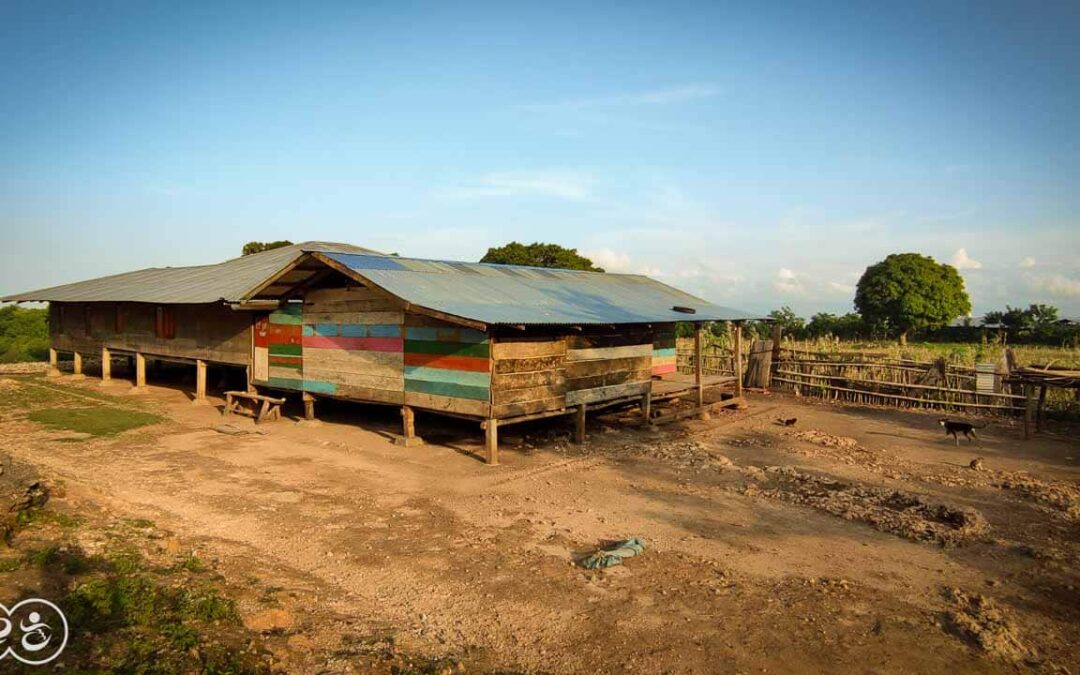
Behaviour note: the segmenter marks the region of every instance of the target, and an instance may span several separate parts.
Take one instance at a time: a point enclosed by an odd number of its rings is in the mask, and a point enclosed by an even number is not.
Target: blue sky
[[[758,311],[789,304],[802,313],[848,310],[861,270],[892,252],[916,251],[959,265],[978,313],[1010,303],[1049,302],[1080,316],[1080,5],[1074,2],[796,3],[764,9],[753,3],[239,3],[4,2],[0,13],[0,294],[145,267],[215,262],[236,255],[244,241],[276,239],[346,241],[406,255],[477,260],[491,244],[540,240],[576,247],[610,270],[646,273],[717,302]]]

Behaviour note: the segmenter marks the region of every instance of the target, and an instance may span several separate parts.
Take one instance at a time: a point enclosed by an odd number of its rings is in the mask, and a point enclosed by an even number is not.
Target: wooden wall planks
[[[49,328],[52,347],[63,352],[99,353],[103,347],[119,353],[141,352],[153,355],[237,365],[250,364],[252,318],[250,314],[233,311],[221,303],[190,305],[170,305],[175,319],[175,336],[171,338],[158,338],[154,330],[157,304],[116,302],[72,303],[56,302],[50,304]]]

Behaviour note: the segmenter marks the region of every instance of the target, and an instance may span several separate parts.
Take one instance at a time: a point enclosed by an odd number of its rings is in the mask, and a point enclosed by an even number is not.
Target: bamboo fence
[[[1023,414],[1026,397],[1003,382],[995,391],[976,391],[976,369],[966,366],[948,364],[943,360],[931,362],[892,358],[883,354],[860,352],[818,352],[780,348],[778,361],[772,364],[771,388],[826,399],[871,405],[944,410],[987,414],[1014,415]],[[732,351],[717,345],[703,347],[703,374],[732,375],[734,371]],[[677,352],[678,372],[692,374],[694,370],[692,341],[679,340]],[[740,356],[747,363],[748,345]]]

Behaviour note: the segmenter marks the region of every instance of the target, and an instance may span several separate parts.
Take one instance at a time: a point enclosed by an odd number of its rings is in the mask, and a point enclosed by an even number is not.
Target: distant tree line
[[[965,342],[988,341],[1010,343],[1042,344],[1057,346],[1080,346],[1080,325],[1060,320],[1058,308],[1043,304],[1034,304],[1025,309],[1007,306],[1005,310],[988,312],[980,321],[968,319],[961,325],[943,326],[920,333],[920,339],[933,342]],[[825,312],[814,314],[807,320],[799,316],[787,305],[768,313],[768,321],[749,321],[744,324],[744,331],[750,338],[768,338],[771,334],[771,325],[779,325],[784,335],[796,339],[814,339],[830,337],[842,340],[885,340],[894,337],[887,323],[869,321],[855,311],[840,315]],[[692,335],[692,326],[688,324],[679,331],[681,335]]]
[[[0,363],[38,361],[47,359],[50,344],[48,330],[48,313],[47,309],[25,308],[14,305],[0,307]]]

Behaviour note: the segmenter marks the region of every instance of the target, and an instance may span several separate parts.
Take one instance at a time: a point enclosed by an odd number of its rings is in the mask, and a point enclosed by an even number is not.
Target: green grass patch
[[[0,573],[9,573],[21,568],[23,564],[23,560],[19,558],[7,558],[3,559],[0,559]]]
[[[65,660],[77,672],[155,673],[190,672],[230,674],[269,673],[269,667],[263,651],[250,645],[251,636],[244,627],[234,603],[204,578],[178,579],[162,569],[153,567],[134,550],[120,550],[105,556],[86,557],[80,552],[72,553],[53,547],[30,553],[26,562],[40,567],[46,573],[77,568],[80,576],[69,581],[61,602],[70,625],[77,626],[81,639],[72,643],[65,653]],[[73,566],[71,559],[81,563]]]
[[[16,518],[16,522],[20,527],[24,527],[33,523],[46,524],[51,524],[66,528],[73,528],[78,527],[83,523],[82,519],[76,516],[49,510],[36,508],[31,508],[19,512]]]
[[[52,429],[71,431],[97,437],[113,436],[129,430],[161,422],[163,418],[157,415],[141,411],[103,406],[70,408],[61,407],[49,408],[32,411],[28,416],[30,420]]]

